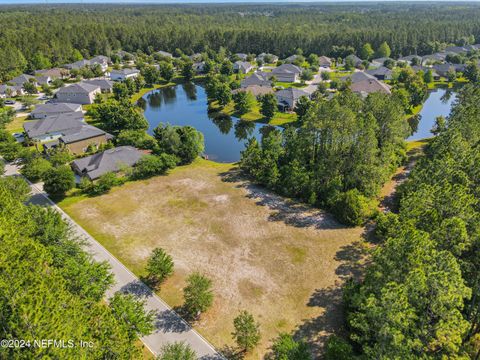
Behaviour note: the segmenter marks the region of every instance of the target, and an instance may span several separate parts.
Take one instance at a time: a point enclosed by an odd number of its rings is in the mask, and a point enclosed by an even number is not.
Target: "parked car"
[[[15,103],[15,101],[13,100],[6,100],[4,103],[4,104],[9,105],[14,105]]]

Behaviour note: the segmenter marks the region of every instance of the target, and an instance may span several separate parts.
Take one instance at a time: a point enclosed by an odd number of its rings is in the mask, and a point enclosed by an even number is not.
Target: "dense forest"
[[[449,43],[462,44],[480,36],[480,5],[473,3],[449,4],[420,3],[388,4],[346,4],[252,5],[152,5],[125,6],[89,5],[1,6],[0,14],[0,75],[50,65],[57,65],[99,54],[109,54],[114,50],[122,49],[132,52],[139,50],[148,53],[158,50],[173,51],[178,48],[188,54],[210,47],[216,50],[222,46],[233,52],[270,52],[283,57],[291,54],[300,46],[306,54],[313,53],[342,57],[352,52],[358,52],[367,41],[377,48],[384,40],[390,44],[393,56],[430,53]]]
[[[480,129],[480,87],[468,84],[461,92],[446,124],[438,127],[438,136],[432,140],[426,150],[426,154],[415,167],[408,181],[401,186],[399,200],[400,210],[398,214],[389,213],[378,218],[376,234],[382,245],[376,248],[372,257],[372,265],[368,267],[363,282],[349,284],[345,296],[351,344],[347,344],[334,337],[328,346],[329,359],[352,359],[355,352],[364,354],[367,358],[384,359],[439,359],[444,358],[467,359],[478,359],[480,355],[480,261],[479,253],[480,247],[479,176],[478,172]]]
[[[95,262],[81,247],[81,241],[74,236],[58,212],[38,206],[23,204],[29,197],[30,188],[24,179],[11,177],[0,177],[0,184],[0,285],[0,338],[21,340],[25,343],[1,343],[0,358],[7,359],[59,358],[66,359],[128,359],[140,357],[141,353],[135,344],[139,337],[153,331],[153,313],[144,313],[142,303],[129,295],[116,294],[107,305],[103,300],[106,291],[114,282],[108,264]],[[43,339],[57,341],[56,345],[49,346],[34,342]],[[87,346],[79,346],[80,341],[86,342]]]

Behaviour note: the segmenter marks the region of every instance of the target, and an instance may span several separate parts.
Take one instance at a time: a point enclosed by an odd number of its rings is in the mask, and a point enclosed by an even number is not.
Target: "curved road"
[[[48,197],[39,184],[30,184],[32,191],[31,203],[38,205],[51,207],[60,213],[71,226],[72,230],[80,237],[85,240],[88,246],[87,250],[96,261],[105,261],[109,263],[115,278],[115,284],[105,293],[108,300],[115,292],[120,291],[133,294],[145,301],[145,309],[156,312],[155,330],[152,334],[141,339],[146,346],[153,354],[158,355],[165,344],[178,341],[182,341],[190,345],[195,351],[200,360],[218,360],[225,359],[210,344],[163,301],[156,295],[115,257],[91,236],[67,214],[52,201]],[[7,163],[4,171],[6,176],[19,176],[18,167]]]

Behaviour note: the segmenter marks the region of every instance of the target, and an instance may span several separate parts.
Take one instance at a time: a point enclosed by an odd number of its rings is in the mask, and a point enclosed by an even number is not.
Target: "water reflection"
[[[431,130],[435,124],[435,119],[439,116],[447,117],[449,114],[452,106],[456,99],[456,90],[448,89],[439,88],[430,92],[428,97],[424,104],[420,113],[409,121],[412,130],[412,134],[407,140],[415,140],[432,137]]]
[[[188,100],[193,101],[197,100],[197,93],[195,84],[191,82],[187,82],[187,83],[182,84],[182,87],[185,92],[186,95]]]
[[[209,159],[221,162],[237,162],[240,158],[240,152],[244,150],[248,138],[252,137],[261,138],[260,130],[263,125],[238,119],[215,111],[209,111],[205,89],[192,83],[186,83],[181,85],[155,90],[145,95],[138,105],[145,107],[145,116],[149,123],[149,133],[153,134],[153,129],[161,123],[168,123],[181,126],[190,125],[203,133],[205,141],[205,153]]]

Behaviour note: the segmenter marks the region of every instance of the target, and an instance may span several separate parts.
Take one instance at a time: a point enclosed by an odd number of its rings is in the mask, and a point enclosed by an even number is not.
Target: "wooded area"
[[[122,49],[132,52],[139,50],[148,53],[160,50],[173,52],[177,47],[187,54],[200,51],[208,47],[218,50],[222,46],[233,52],[257,53],[268,52],[284,57],[293,54],[296,48],[301,47],[305,54],[314,53],[336,57],[343,57],[353,52],[359,53],[363,45],[368,41],[375,49],[385,40],[391,46],[392,56],[433,53],[448,43],[464,44],[473,38],[480,38],[480,6],[474,3],[456,4],[365,4],[356,4],[244,5],[195,5],[121,6],[94,5],[4,6],[0,10],[0,78],[7,73],[15,73],[62,64],[99,54],[108,55],[114,50]]]

